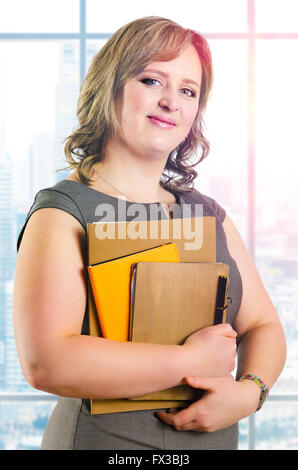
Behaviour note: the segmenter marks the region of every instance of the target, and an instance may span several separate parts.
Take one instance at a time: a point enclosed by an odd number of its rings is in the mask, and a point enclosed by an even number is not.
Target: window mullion
[[[85,75],[86,70],[86,0],[80,0],[80,83],[82,83],[82,81]]]
[[[254,130],[255,124],[255,0],[248,0],[248,50],[248,88],[247,92],[248,106],[248,157],[247,166],[248,174],[247,172],[248,210],[248,248],[253,259],[255,255],[255,134]]]

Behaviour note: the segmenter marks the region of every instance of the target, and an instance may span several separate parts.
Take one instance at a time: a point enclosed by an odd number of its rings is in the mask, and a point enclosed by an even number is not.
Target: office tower
[[[10,154],[6,153],[0,155],[0,218],[1,222],[0,229],[0,280],[3,281],[11,279],[14,271],[13,240],[14,231],[13,230],[13,212],[12,189],[12,164]]]
[[[13,285],[13,281],[5,281],[5,303],[4,307],[5,321],[5,348],[6,346],[5,355],[5,388],[10,391],[25,391],[28,385],[24,378],[23,374],[20,367],[15,342],[13,326],[12,311]]]
[[[79,91],[79,74],[78,45],[76,42],[65,42],[61,44],[61,51],[60,55],[58,79],[56,89],[56,114],[55,137],[55,164],[56,170],[64,168],[67,166],[64,154],[64,145],[63,141],[68,137],[77,125],[76,112],[76,108]],[[69,175],[69,171],[60,171],[55,173],[57,182]]]
[[[54,158],[53,157],[55,153],[54,146],[54,138],[52,134],[47,134],[38,134],[33,136],[33,141],[30,150],[30,157],[29,161],[30,169],[30,178],[31,182],[30,186],[31,200],[33,202],[35,196],[39,190],[54,185],[56,181],[54,162]]]

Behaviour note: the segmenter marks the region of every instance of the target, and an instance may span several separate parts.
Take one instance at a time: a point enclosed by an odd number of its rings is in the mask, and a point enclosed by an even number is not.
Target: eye
[[[155,86],[162,85],[162,84],[159,80],[152,78],[148,78],[150,77],[139,80],[141,81],[141,82],[147,85]],[[185,94],[185,96],[190,97],[196,97],[196,93],[192,90],[191,89],[183,88],[182,90],[182,94]]]
[[[194,97],[196,96],[196,93],[193,91],[189,89],[185,88],[181,90],[186,93],[183,93],[187,95],[185,96]]]
[[[157,79],[149,78],[145,78],[141,80],[141,82],[149,85],[153,85],[160,84],[160,83]]]

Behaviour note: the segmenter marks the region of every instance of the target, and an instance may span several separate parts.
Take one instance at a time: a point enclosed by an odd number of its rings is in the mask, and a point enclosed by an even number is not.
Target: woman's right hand
[[[225,376],[229,375],[235,367],[236,355],[236,338],[237,334],[233,329],[230,324],[225,323],[204,328],[197,331],[190,335],[185,341],[183,345],[183,349],[188,357],[188,365],[192,370],[190,375],[197,376]]]

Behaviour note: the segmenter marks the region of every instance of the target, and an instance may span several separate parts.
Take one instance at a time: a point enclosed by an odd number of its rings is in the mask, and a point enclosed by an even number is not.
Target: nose
[[[177,111],[178,109],[178,104],[177,97],[174,93],[168,90],[163,90],[163,93],[159,100],[159,107],[165,111],[172,112]]]

